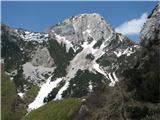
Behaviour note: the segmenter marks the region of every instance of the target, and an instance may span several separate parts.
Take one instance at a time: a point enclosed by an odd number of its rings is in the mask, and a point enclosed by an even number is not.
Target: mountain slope
[[[115,32],[107,22],[98,14],[94,13],[92,14],[82,14],[68,19],[54,26],[50,27],[46,33],[41,33],[33,32],[21,29],[14,29],[9,27],[5,25],[2,25],[2,58],[4,61],[4,68],[5,74],[9,75],[11,80],[13,80],[15,84],[17,93],[24,101],[27,99],[28,93],[34,93],[29,91],[33,91],[35,87],[37,91],[39,90],[37,95],[34,95],[38,92],[36,91],[33,96],[31,95],[29,99],[32,103],[25,102],[28,107],[28,111],[39,108],[46,103],[52,100],[58,100],[72,97],[81,98],[86,97],[94,92],[98,88],[101,86],[108,86],[110,90],[117,82],[121,80],[121,76],[123,71],[128,68],[132,67],[137,60],[137,56],[140,50],[140,46],[132,42],[126,37],[120,34]]]

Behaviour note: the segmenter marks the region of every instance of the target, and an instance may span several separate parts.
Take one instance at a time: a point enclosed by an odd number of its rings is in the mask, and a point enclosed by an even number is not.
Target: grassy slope
[[[18,97],[16,91],[14,82],[9,80],[9,77],[5,75],[4,71],[2,71],[1,74],[1,120],[20,120],[26,113],[26,108],[22,101],[24,101]]]
[[[2,109],[1,114],[2,120],[5,120],[10,119],[13,114],[12,111],[12,105],[16,96],[16,92],[15,87],[12,81],[10,81],[8,77],[3,73],[5,72],[2,72],[1,75],[1,104],[2,102],[1,107],[1,111]]]
[[[23,120],[71,120],[72,116],[77,112],[80,107],[81,103],[81,101],[77,99],[71,98],[69,99],[67,99],[59,101],[54,101],[50,102],[47,104],[43,106],[38,109],[33,111],[24,118]]]

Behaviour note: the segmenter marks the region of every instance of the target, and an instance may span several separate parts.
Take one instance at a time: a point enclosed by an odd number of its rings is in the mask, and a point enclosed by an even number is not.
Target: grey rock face
[[[142,41],[141,42],[142,46],[147,46],[150,42],[154,42],[155,41],[160,40],[160,4],[158,4],[149,17],[146,23],[145,23],[143,28],[140,33],[140,37]]]
[[[38,48],[36,52],[34,52],[36,53],[32,55],[32,59],[31,63],[35,66],[40,66],[49,67],[53,67],[54,63],[54,61],[52,57],[51,57],[49,52],[47,48],[45,47],[43,48]]]
[[[11,72],[16,70],[18,71],[17,75],[18,75],[22,74],[20,80],[27,82],[32,82],[33,80],[33,83],[38,85],[41,84],[42,80],[44,82],[48,76],[52,73],[55,67],[55,64],[53,59],[50,54],[50,53],[47,48],[48,40],[49,35],[46,33],[41,33],[31,32],[26,30],[20,29],[14,29],[9,27],[5,25],[2,25],[2,35],[1,33],[2,41],[2,57],[4,60],[5,67],[5,71]],[[16,83],[17,86],[19,86],[19,83]],[[17,79],[16,77],[15,82]]]
[[[54,26],[49,29],[49,33],[51,34],[55,32],[57,34],[62,35],[60,36],[65,36],[67,40],[68,40],[75,44],[81,44],[85,41],[88,41],[88,38],[91,37],[97,41],[98,40],[102,38],[107,39],[109,36],[113,31],[109,24],[107,24],[103,18],[98,14],[95,13],[91,14],[82,14],[78,16],[73,17],[69,19],[67,19],[63,22],[59,24],[56,26]]]

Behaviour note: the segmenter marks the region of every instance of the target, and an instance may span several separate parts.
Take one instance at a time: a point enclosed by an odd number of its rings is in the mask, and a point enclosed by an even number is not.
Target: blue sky
[[[95,12],[101,14],[105,19],[108,23],[110,23],[113,28],[118,28],[115,30],[123,31],[124,34],[135,41],[138,41],[138,33],[134,33],[136,32],[131,30],[130,34],[125,32],[129,30],[122,28],[127,26],[128,25],[132,25],[136,27],[135,24],[137,25],[141,24],[145,18],[145,14],[147,16],[158,2],[128,2],[92,2],[52,2],[54,1],[47,2],[41,1],[43,2],[35,2],[31,1],[26,2],[23,1],[19,2],[2,2],[2,13],[1,18],[2,16],[1,22],[15,28],[23,28],[27,29],[31,31],[41,32],[45,31],[48,27],[57,23],[64,20],[65,19],[78,14],[85,13],[91,13]],[[137,20],[138,20],[139,23],[137,24]],[[129,28],[127,29],[131,29],[133,28]]]

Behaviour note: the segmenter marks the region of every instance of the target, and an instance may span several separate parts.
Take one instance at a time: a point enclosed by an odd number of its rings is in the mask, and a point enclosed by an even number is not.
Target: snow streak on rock
[[[56,38],[58,43],[61,44],[67,45],[66,46],[66,51],[69,52],[69,49],[72,48],[73,48],[74,51],[76,51],[73,47],[72,43],[69,41],[63,36],[61,36],[57,34],[53,31],[51,32],[54,32]]]
[[[95,63],[94,65],[94,69],[101,74],[105,76],[106,76],[106,73],[102,70],[101,69],[99,65],[100,64]]]
[[[115,82],[111,75],[111,73],[107,74],[109,75],[109,80],[110,78],[111,82],[109,85],[110,86],[114,86],[115,84]]]
[[[116,72],[113,72],[113,76],[115,80],[115,82],[118,82],[119,81],[115,73]]]
[[[121,57],[119,56],[125,55],[129,56],[135,52],[135,49],[134,51],[132,47],[128,47],[128,48],[124,50],[114,51],[114,53],[117,57]]]
[[[89,87],[88,85],[89,92],[92,92],[93,90],[93,86],[91,81],[89,81]]]
[[[108,75],[111,82],[111,83],[108,85],[112,87],[116,84],[115,83],[119,81],[114,71],[113,73],[109,73]]]

